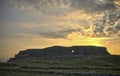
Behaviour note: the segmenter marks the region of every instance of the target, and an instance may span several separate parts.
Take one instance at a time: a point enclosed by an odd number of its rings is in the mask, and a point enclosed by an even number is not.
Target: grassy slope
[[[69,56],[59,57],[55,57],[47,58],[49,57],[43,58],[33,58],[23,59],[18,61],[6,63],[2,63],[0,64],[0,68],[10,68],[30,70],[36,71],[37,69],[37,71],[41,70],[46,71],[61,71],[65,72],[63,71],[76,72],[92,72],[101,73],[120,74],[120,59],[119,61],[120,57],[120,56],[115,55],[113,56],[87,56],[83,57],[71,56],[73,57]],[[47,74],[37,74],[22,72],[11,72],[11,73],[10,75],[8,71],[0,71],[0,75],[5,74],[2,76],[29,76],[27,75],[32,76],[53,76],[55,75]],[[42,68],[33,68],[36,67],[40,67],[38,66],[42,66]],[[49,68],[51,67],[56,67],[54,68]],[[28,68],[23,68],[26,67]],[[46,67],[48,68],[43,68]],[[68,68],[63,68],[66,67]]]

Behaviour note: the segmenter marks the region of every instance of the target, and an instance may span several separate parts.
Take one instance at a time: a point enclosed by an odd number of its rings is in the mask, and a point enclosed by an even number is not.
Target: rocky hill
[[[14,58],[10,58],[9,62],[10,61],[13,61],[26,58],[35,57],[47,57],[62,56],[73,56],[74,55],[79,56],[94,55],[111,55],[106,51],[108,50],[104,47],[92,46],[75,46],[69,47],[55,46],[51,46],[53,47],[49,47],[42,49],[28,49],[21,51],[17,54],[16,54]]]

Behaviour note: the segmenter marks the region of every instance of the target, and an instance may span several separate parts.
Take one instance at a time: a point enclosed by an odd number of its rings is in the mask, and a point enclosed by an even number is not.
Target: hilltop
[[[64,56],[74,56],[72,55],[79,56],[94,55],[110,55],[107,50],[108,49],[104,47],[92,46],[74,46],[70,47],[56,46],[51,46],[53,47],[49,47],[41,49],[28,49],[21,51],[17,54],[16,54],[14,58],[10,58],[9,62],[10,61],[12,61],[22,59],[34,57],[49,57]]]

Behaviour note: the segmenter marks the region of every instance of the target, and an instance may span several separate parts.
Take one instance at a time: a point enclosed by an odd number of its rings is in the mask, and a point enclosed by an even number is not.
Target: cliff
[[[9,62],[10,61],[12,61],[26,58],[35,57],[47,57],[62,56],[71,56],[75,55],[79,56],[92,55],[111,55],[106,51],[108,50],[104,47],[90,46],[77,46],[67,47],[57,46],[54,46],[50,47],[42,49],[28,49],[21,51],[17,54],[16,54],[14,58],[10,58]]]

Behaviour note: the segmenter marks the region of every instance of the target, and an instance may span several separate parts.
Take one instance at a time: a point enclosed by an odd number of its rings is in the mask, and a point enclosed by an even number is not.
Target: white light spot
[[[76,51],[72,50],[72,53]]]

